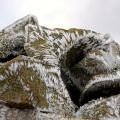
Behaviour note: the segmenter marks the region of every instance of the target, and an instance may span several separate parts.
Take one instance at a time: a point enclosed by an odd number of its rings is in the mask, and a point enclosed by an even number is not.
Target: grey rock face
[[[0,102],[0,115],[2,120],[27,120],[60,119],[64,118],[69,119],[83,119],[98,120],[114,118],[119,118],[119,95],[120,84],[119,79],[120,74],[119,70],[120,66],[120,49],[119,45],[112,40],[108,35],[104,35],[87,30],[79,29],[71,29],[67,30],[58,28],[52,29],[47,28],[39,25],[36,17],[29,15],[17,21],[13,24],[7,27],[0,32]],[[114,108],[110,104],[114,102]],[[94,99],[98,99],[99,100],[91,101]],[[78,110],[76,114],[75,115],[75,110]]]

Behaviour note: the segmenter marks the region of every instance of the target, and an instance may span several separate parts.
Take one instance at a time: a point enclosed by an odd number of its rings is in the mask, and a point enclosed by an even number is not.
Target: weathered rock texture
[[[29,15],[17,21],[13,24],[7,27],[0,32],[0,104],[0,114],[1,120],[24,120],[63,119],[61,118],[70,119],[78,119],[97,120],[118,118],[119,120],[120,114],[119,95],[120,89],[120,82],[119,84],[120,76],[119,68],[120,66],[120,48],[118,44],[111,39],[108,35],[104,35],[87,30],[79,29],[72,29],[74,28],[68,30],[56,28],[54,29],[49,29],[45,27],[39,25],[36,17]],[[94,99],[98,99],[99,100],[91,101]],[[99,97],[105,97],[104,99]]]

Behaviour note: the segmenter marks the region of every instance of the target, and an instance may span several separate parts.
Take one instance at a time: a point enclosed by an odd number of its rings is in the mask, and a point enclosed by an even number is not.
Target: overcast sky
[[[113,38],[119,42],[120,42],[120,0],[0,0],[0,29],[1,29],[17,20],[18,19],[28,14],[32,14],[36,16],[38,18],[39,22],[40,25],[44,25],[44,26],[52,28],[57,27],[69,28],[72,27],[83,28],[92,30],[103,33],[109,33]]]

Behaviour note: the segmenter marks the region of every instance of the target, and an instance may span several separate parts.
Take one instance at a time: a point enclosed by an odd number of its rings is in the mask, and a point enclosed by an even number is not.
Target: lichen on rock
[[[17,21],[13,24],[7,27],[0,32],[0,99],[1,111],[0,115],[6,120],[9,115],[13,119],[27,119],[25,113],[27,114],[29,120],[50,119],[54,119],[69,118],[97,120],[112,117],[119,117],[119,113],[114,114],[115,109],[109,108],[108,103],[112,103],[115,99],[116,105],[119,97],[119,79],[120,57],[120,49],[119,45],[108,36],[88,30],[72,28],[67,30],[59,28],[51,29],[47,28],[43,26],[39,26],[38,20],[33,16],[29,15]],[[94,100],[97,102],[92,102],[93,99],[98,99],[105,96],[105,100]],[[89,100],[91,103],[87,104]],[[20,118],[21,113],[23,116]],[[113,95],[118,95],[113,97]],[[107,97],[111,97],[112,98],[106,98]],[[74,113],[78,110],[76,114]],[[119,112],[119,109],[116,110]],[[92,117],[91,114],[91,110],[92,112]]]

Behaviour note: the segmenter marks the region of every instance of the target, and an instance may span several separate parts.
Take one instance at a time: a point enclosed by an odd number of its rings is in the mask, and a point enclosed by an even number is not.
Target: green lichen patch
[[[7,63],[0,69],[0,74],[4,75],[6,80],[0,81],[0,100],[4,100],[10,107],[25,108],[30,108],[38,106],[42,108],[47,108],[48,106],[48,104],[46,98],[46,84],[41,80],[39,75],[38,75],[36,71],[31,68],[29,68],[27,67],[28,63],[31,64],[33,63],[28,61],[27,61],[21,58],[23,57],[20,56]],[[12,64],[18,64],[20,65],[18,69],[15,70],[17,71],[10,71],[9,69]],[[7,71],[9,70],[8,74],[6,74],[6,70]]]
[[[20,69],[22,70],[18,73],[21,75],[19,75],[22,80],[26,86],[27,85],[30,89],[30,91],[28,91],[28,92],[33,95],[33,99],[32,101],[36,107],[37,106],[38,106],[42,108],[47,108],[48,106],[48,104],[46,98],[46,83],[45,85],[44,81],[41,80],[35,71],[32,70],[32,68],[28,68],[24,66]],[[31,78],[31,76],[33,80],[32,81],[30,80]],[[26,72],[23,72],[24,71]]]
[[[84,119],[88,119],[101,120],[101,118],[104,118],[108,116],[110,112],[110,109],[107,107],[106,102],[103,102],[99,104],[95,106],[93,106],[95,107],[90,109],[92,110],[91,113],[92,114],[91,116],[89,112],[85,112],[85,115],[83,112],[82,117]]]
[[[62,39],[63,35],[62,33],[51,33],[51,35],[49,36],[51,36],[55,39]]]
[[[34,40],[36,41],[32,42],[30,47],[32,47],[36,49],[37,50],[42,48],[40,47],[44,47],[46,44],[46,40],[42,39],[38,39],[40,40]]]
[[[101,103],[100,105],[96,105],[95,108],[96,111],[99,111],[95,113],[97,114],[94,116],[96,116],[96,120],[97,120],[101,117],[99,116],[105,116],[103,117],[108,116],[106,115],[110,112],[108,107],[106,106],[106,102]]]
[[[66,33],[68,32],[68,30],[61,28],[54,28],[54,30],[57,30],[61,32],[62,31]]]

